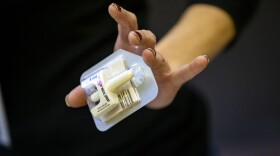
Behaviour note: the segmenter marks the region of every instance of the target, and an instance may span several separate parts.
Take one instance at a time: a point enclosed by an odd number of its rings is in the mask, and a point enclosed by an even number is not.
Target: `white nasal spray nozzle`
[[[133,78],[134,74],[131,70],[128,70],[124,72],[111,79],[107,82],[106,86],[109,91],[114,92],[120,87],[129,81]]]

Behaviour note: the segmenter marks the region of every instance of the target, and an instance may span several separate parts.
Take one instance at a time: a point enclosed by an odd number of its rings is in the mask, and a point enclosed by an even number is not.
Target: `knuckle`
[[[130,21],[131,23],[129,24],[136,25],[137,25],[137,17],[134,13],[130,12],[129,11],[129,15]]]

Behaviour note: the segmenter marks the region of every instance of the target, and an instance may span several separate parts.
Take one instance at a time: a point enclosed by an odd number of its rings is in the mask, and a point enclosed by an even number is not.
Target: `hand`
[[[119,33],[115,45],[114,50],[117,50],[121,48],[139,55],[142,55],[144,61],[152,70],[158,85],[159,91],[157,97],[150,103],[146,106],[152,109],[158,109],[163,108],[167,106],[172,102],[181,86],[185,83],[190,80],[202,71],[208,64],[209,60],[207,56],[199,56],[187,64],[184,65],[178,69],[171,69],[168,62],[160,53],[155,51],[156,45],[156,37],[151,31],[147,30],[138,30],[138,25],[136,15],[128,11],[113,2],[108,9],[109,13],[114,20],[118,23],[118,31]],[[86,105],[86,96],[81,86],[78,86],[68,94],[65,99],[67,105],[74,108],[79,107]]]

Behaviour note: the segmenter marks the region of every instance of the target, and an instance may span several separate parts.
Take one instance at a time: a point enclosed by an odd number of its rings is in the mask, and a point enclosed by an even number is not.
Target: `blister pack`
[[[105,131],[124,119],[150,102],[157,96],[158,90],[156,81],[150,67],[145,64],[141,56],[136,55],[130,52],[120,49],[107,57],[83,73],[80,80],[81,85],[87,96],[87,102],[96,126],[98,130]]]

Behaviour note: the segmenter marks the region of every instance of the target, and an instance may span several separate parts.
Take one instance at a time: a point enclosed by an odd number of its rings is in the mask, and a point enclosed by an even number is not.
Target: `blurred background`
[[[280,104],[279,100],[280,94],[280,38],[279,40],[280,32],[280,1],[274,0],[262,0],[254,16],[245,28],[239,39],[232,48],[211,63],[206,70],[190,82],[197,87],[209,102],[211,136],[218,151],[221,156],[272,156],[280,155]],[[169,0],[161,0],[161,7],[154,7],[157,5],[155,1],[149,1],[152,8],[150,23],[151,30],[159,36],[172,25],[182,11],[185,0],[173,0],[171,4]],[[156,18],[161,14],[162,19]]]

